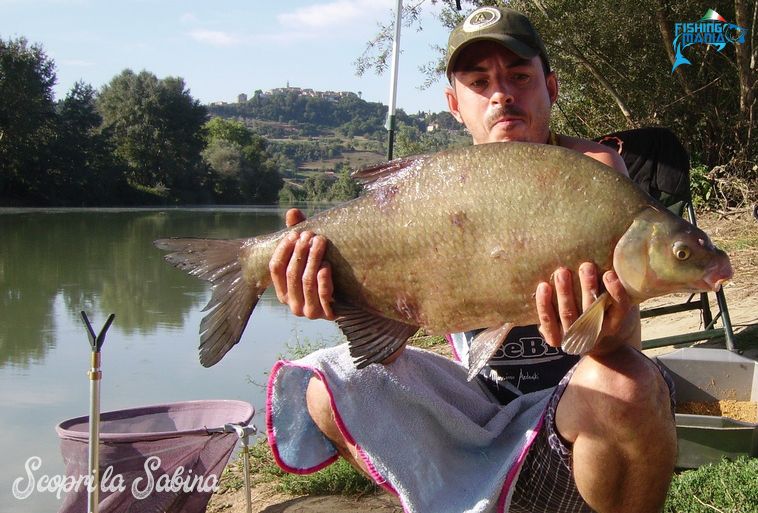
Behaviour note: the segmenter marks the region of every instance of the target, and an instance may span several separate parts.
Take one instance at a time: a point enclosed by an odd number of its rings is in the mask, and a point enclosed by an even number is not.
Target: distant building
[[[241,104],[242,103],[246,103],[248,100],[248,96],[244,93],[240,93],[237,98],[237,102]]]
[[[288,82],[286,88],[276,88],[264,93],[264,95],[287,94],[293,93],[299,96],[302,96],[318,98],[322,98],[327,100],[336,102],[340,98],[353,96],[357,97],[356,93],[343,91],[342,92],[328,91],[315,91],[312,89],[304,89],[296,87],[291,87]]]

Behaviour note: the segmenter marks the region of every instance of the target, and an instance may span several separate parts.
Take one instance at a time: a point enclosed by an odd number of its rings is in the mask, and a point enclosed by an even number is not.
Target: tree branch
[[[750,111],[753,103],[755,78],[755,68],[751,69],[751,58],[753,53],[753,39],[751,36],[750,40],[742,44],[736,44],[735,49],[736,61],[740,87],[740,112],[746,119],[750,117]],[[749,24],[748,3],[744,0],[735,0],[734,4],[735,8],[736,23],[738,26],[747,28]],[[758,10],[758,4],[754,3],[753,18],[753,26]]]
[[[568,53],[583,65],[601,85],[612,98],[614,100],[630,126],[635,125],[631,112],[619,94],[613,86],[593,63],[589,61],[574,43],[567,39],[565,42],[568,48]],[[540,0],[530,0],[550,23],[554,23],[554,20]]]
[[[670,62],[673,68],[676,58],[673,49],[673,44],[674,38],[671,30],[671,26],[665,15],[665,7],[662,1],[658,0],[658,5],[656,9],[656,19],[661,37],[662,42]],[[692,94],[683,71],[683,68],[678,68],[674,73],[681,86],[688,95]]]

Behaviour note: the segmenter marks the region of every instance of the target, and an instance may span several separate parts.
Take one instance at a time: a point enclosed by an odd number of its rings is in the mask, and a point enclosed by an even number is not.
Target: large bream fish
[[[311,230],[330,240],[325,258],[332,264],[336,321],[347,338],[352,357],[359,368],[382,361],[399,349],[420,327],[433,335],[488,327],[471,344],[470,377],[483,366],[504,339],[511,326],[538,323],[533,296],[539,282],[548,281],[557,267],[577,268],[584,261],[595,261],[601,273],[613,268],[635,303],[672,292],[717,290],[733,274],[727,255],[713,245],[706,234],[664,208],[619,172],[577,152],[554,146],[509,142],[472,146],[420,157],[397,160],[359,173],[367,185],[362,197],[323,212],[292,228],[297,231]],[[201,327],[200,361],[205,367],[217,363],[239,340],[255,304],[271,282],[268,264],[276,246],[290,229],[266,235],[240,240],[161,239],[155,245],[169,252],[166,261],[214,285]],[[604,292],[568,331],[562,345],[567,352],[584,353],[594,348],[609,298]]]

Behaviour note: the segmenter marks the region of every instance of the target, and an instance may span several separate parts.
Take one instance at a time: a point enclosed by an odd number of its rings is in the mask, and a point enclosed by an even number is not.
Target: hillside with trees
[[[357,196],[359,188],[349,177],[351,170],[384,161],[387,134],[383,126],[387,108],[379,103],[366,102],[354,93],[321,93],[290,89],[264,93],[258,90],[249,101],[235,104],[205,106],[192,97],[184,80],[178,77],[159,78],[149,71],[124,70],[98,91],[86,83],[77,83],[62,100],[55,101],[52,90],[56,80],[55,65],[41,45],[20,39],[0,40],[0,142],[0,206],[110,206],[172,204],[260,204],[301,201],[338,201]],[[438,119],[449,114],[410,116],[401,111],[396,156],[439,149],[467,141],[461,129],[427,132],[427,126],[439,126]]]
[[[357,190],[347,176],[348,171],[386,159],[385,105],[364,101],[357,92],[328,93],[292,88],[254,92],[250,98],[235,104],[202,105],[190,95],[187,84],[179,77],[158,78],[150,72],[125,70],[99,90],[78,82],[63,99],[54,100],[55,66],[40,44],[0,39],[0,205],[106,205],[248,203],[307,200],[336,200]],[[704,202],[729,207],[748,205],[758,200],[758,147],[755,143],[758,72],[755,66],[755,2],[736,0],[717,6],[721,16],[748,31],[744,42],[719,48],[699,43],[685,48],[692,65],[680,66],[673,72],[675,23],[697,21],[712,5],[702,1],[679,3],[654,1],[581,3],[574,0],[511,0],[508,5],[527,14],[543,36],[560,83],[559,99],[552,116],[554,130],[591,139],[610,132],[646,126],[664,126],[673,129],[691,154],[693,188]],[[401,157],[471,142],[448,113],[409,115],[399,110],[394,156]],[[421,1],[406,7],[405,25],[417,29],[423,10],[437,4],[437,22],[451,28],[476,6],[503,2],[464,0],[459,12],[454,1]],[[358,59],[357,71],[386,70],[393,30],[390,22],[367,45],[367,51]],[[441,57],[427,65],[430,84],[441,76]]]
[[[281,201],[311,200],[324,201],[336,201],[345,195],[345,190],[352,194],[359,188],[348,185],[350,171],[380,162],[386,158],[387,132],[384,126],[388,107],[380,103],[363,101],[358,93],[346,92],[323,92],[291,87],[265,92],[257,90],[249,100],[237,103],[209,105],[208,110],[210,115],[240,123],[252,131],[266,138],[269,151],[278,159],[280,172],[285,181],[280,197]],[[448,112],[409,115],[399,108],[396,115],[398,126],[395,137],[394,156],[399,157],[441,150],[452,146],[470,144],[470,138]]]

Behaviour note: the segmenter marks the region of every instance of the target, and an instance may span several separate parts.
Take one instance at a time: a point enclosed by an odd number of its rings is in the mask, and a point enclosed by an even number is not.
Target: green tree
[[[361,191],[361,187],[355,180],[351,178],[350,173],[348,169],[344,169],[338,172],[337,179],[330,188],[329,194],[331,201],[346,201],[357,197]]]
[[[253,143],[253,133],[242,123],[238,121],[229,120],[219,117],[214,117],[205,124],[206,139],[209,144],[216,140],[224,140],[228,142],[237,144],[242,147]]]
[[[131,184],[148,188],[163,186],[169,188],[174,196],[191,200],[204,185],[204,170],[200,153],[204,147],[203,126],[206,120],[206,109],[188,93],[183,79],[172,77],[160,79],[146,70],[136,74],[128,68],[102,88],[97,100],[97,107],[103,119],[103,129],[111,133],[115,143],[115,154],[126,163]]]
[[[241,196],[239,180],[243,164],[241,150],[238,144],[221,139],[213,139],[202,152],[202,157],[213,173],[213,193],[217,201],[224,203],[236,203],[241,201]]]
[[[50,156],[49,146],[55,135],[55,117],[52,88],[56,80],[54,64],[39,45],[30,45],[25,38],[0,40],[0,121],[0,199],[6,202],[18,202],[37,201],[42,197],[48,160]]]
[[[241,122],[214,118],[205,125],[208,144],[202,155],[213,174],[213,189],[218,201],[225,203],[271,203],[277,200],[282,181],[278,171],[277,163],[266,150],[266,143],[264,139],[250,131]]]
[[[303,187],[290,182],[285,182],[284,186],[279,190],[278,199],[279,204],[292,204],[297,202],[306,201],[306,196]]]
[[[748,31],[744,44],[728,45],[720,52],[707,45],[693,45],[685,50],[693,65],[679,67],[672,76],[674,23],[697,21],[714,4],[701,0],[690,2],[674,2],[670,0],[610,1],[583,2],[576,0],[470,0],[462,2],[463,10],[458,12],[453,1],[442,2],[438,17],[439,22],[450,29],[475,7],[482,5],[506,5],[527,15],[542,35],[561,86],[558,104],[553,120],[556,130],[585,137],[595,137],[614,131],[650,125],[671,127],[684,142],[696,162],[721,169],[727,182],[744,181],[755,196],[758,190],[758,147],[755,143],[757,72],[754,63],[756,53],[754,32],[756,11],[747,0],[719,3],[718,14]],[[392,36],[390,23],[382,27],[358,63],[358,71],[385,70]],[[428,85],[444,75],[444,48],[440,47],[439,58],[425,67],[429,77]],[[429,6],[430,2],[417,2],[403,16],[409,24],[419,24],[419,11]]]
[[[51,161],[46,184],[49,202],[57,204],[82,205],[111,204],[124,200],[117,195],[125,186],[122,173],[113,155],[113,149],[110,139],[99,129],[102,121],[95,105],[96,91],[88,84],[77,82],[69,92],[64,100],[57,104],[57,136],[53,145],[55,159]]]
[[[273,203],[277,200],[279,190],[282,186],[283,182],[275,162],[262,148],[253,146],[243,147],[243,155],[247,164],[243,169],[240,180],[242,193],[247,203]]]
[[[437,152],[452,147],[470,144],[470,137],[455,136],[448,130],[435,129],[430,132],[423,132],[416,127],[400,123],[396,133],[395,146],[395,155],[398,157],[404,157]]]
[[[305,190],[307,202],[308,201],[320,202],[329,200],[329,192],[330,184],[328,179],[321,173],[314,176],[310,176],[305,179],[303,186]]]
[[[410,126],[400,123],[395,134],[394,149],[395,158],[403,157],[425,153],[425,147],[421,140],[423,135],[417,127]]]

